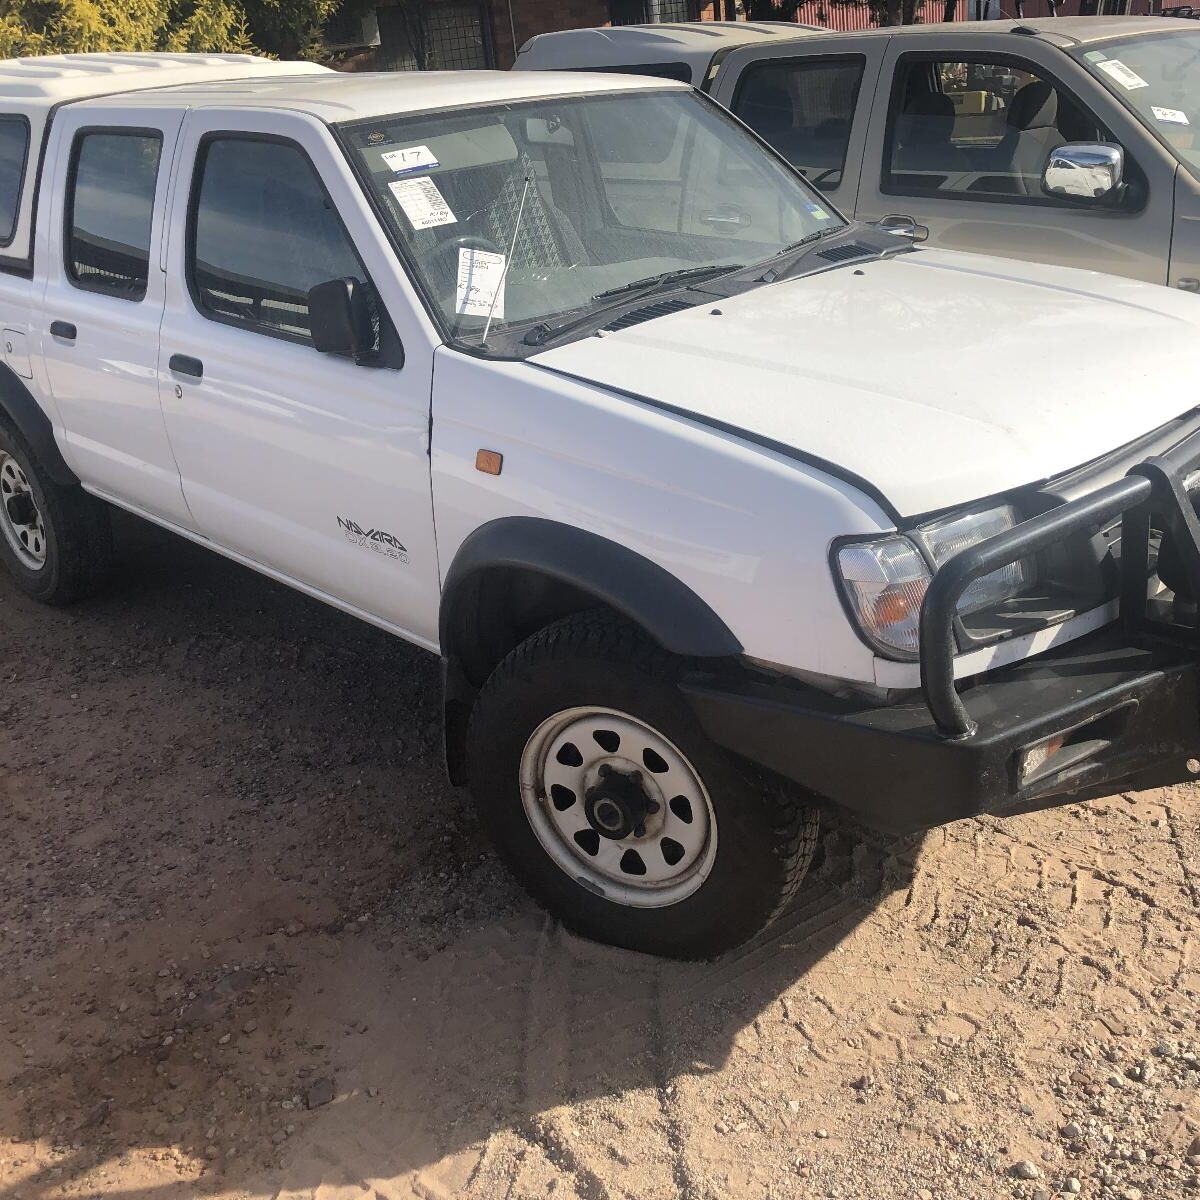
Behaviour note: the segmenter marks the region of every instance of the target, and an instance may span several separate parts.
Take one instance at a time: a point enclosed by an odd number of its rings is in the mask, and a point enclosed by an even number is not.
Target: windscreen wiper
[[[686,280],[696,280],[702,277],[725,273],[740,269],[745,264],[737,263],[726,263],[683,268],[661,273],[605,290],[592,296],[592,300],[597,301],[620,297],[632,292],[644,291],[648,294],[664,285],[680,283]]]
[[[695,282],[701,278],[724,274],[741,269],[744,264],[734,263],[685,268],[659,274],[602,291],[591,298],[593,302],[601,302],[598,307],[589,309],[581,315],[556,326],[545,323],[537,324],[525,334],[523,340],[526,345],[539,346],[593,322],[598,315],[614,307],[630,303],[661,290],[677,287],[686,282]]]
[[[788,278],[809,252],[807,248],[832,234],[845,232],[851,226],[844,225],[815,231],[780,252],[764,274],[763,279],[768,283]],[[780,260],[786,260],[781,265],[777,265]]]

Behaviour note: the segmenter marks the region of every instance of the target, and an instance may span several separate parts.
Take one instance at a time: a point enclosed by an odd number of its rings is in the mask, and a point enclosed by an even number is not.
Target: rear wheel
[[[686,958],[709,957],[744,941],[768,923],[789,900],[803,877],[817,842],[816,811],[778,780],[756,777],[709,741],[679,693],[677,683],[688,662],[667,653],[635,629],[602,613],[584,613],[554,624],[517,648],[498,667],[477,701],[467,735],[470,786],[500,850],[533,895],[572,928],[592,938],[648,952]]]
[[[108,574],[112,555],[111,533],[107,508],[76,485],[55,485],[23,438],[7,426],[0,424],[0,557],[21,590],[34,599],[51,604],[66,604],[85,597],[97,588]]]

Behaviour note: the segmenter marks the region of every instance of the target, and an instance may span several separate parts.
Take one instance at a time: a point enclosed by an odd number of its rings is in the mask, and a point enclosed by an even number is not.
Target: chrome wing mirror
[[[1042,177],[1042,189],[1048,196],[1093,202],[1113,198],[1122,184],[1124,167],[1124,152],[1120,146],[1105,144],[1067,143],[1050,152]]]

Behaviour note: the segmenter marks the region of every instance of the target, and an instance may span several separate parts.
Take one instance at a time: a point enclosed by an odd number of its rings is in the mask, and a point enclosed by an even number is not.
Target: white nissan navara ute
[[[98,586],[111,562],[109,504],[129,510],[442,656],[446,753],[452,780],[469,784],[499,848],[535,896],[575,930],[614,943],[675,956],[708,957],[753,935],[790,900],[814,851],[820,809],[832,806],[893,834],[1187,779],[1200,772],[1196,621],[1200,582],[1200,312],[1193,297],[1130,280],[922,248],[885,230],[849,222],[729,114],[684,84],[612,75],[509,73],[348,75],[240,57],[109,55],[0,63],[0,554],[22,592],[51,604],[72,602]]]

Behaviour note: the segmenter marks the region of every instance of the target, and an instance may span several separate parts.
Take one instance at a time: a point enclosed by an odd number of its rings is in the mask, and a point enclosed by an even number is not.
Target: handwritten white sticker
[[[396,174],[405,174],[415,171],[439,167],[439,162],[427,146],[420,145],[387,152],[381,156],[385,164]]]
[[[1096,63],[1097,69],[1103,71],[1127,90],[1133,90],[1149,86],[1148,83],[1118,59],[1110,59],[1105,61]]]
[[[469,248],[460,248],[458,260],[456,312],[461,315],[486,316],[490,314],[495,318],[504,318],[504,270],[506,259],[504,254]]]
[[[1156,106],[1151,106],[1151,112],[1159,122],[1189,126],[1190,122],[1185,112],[1175,109]]]
[[[458,222],[457,219],[432,179],[427,177],[392,181],[388,186],[415,231]]]

